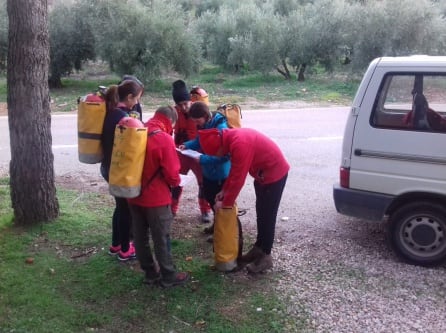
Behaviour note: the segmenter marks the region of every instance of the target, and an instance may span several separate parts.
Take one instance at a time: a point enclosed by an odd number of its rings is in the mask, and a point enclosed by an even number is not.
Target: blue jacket
[[[200,156],[200,160],[199,162],[201,166],[204,178],[213,181],[218,181],[225,180],[228,176],[230,168],[230,163],[229,156],[220,157],[207,155],[204,154]],[[202,129],[216,128],[220,130],[228,128],[227,121],[224,115],[219,113],[215,113],[215,115],[204,125]],[[198,138],[184,142],[185,149],[191,149],[196,151],[200,151],[201,147]]]

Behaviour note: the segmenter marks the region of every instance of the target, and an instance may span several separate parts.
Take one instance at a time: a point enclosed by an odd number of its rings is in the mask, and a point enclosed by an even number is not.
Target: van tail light
[[[350,188],[349,187],[350,169],[348,168],[341,167],[340,170],[340,183],[341,187],[348,188]]]

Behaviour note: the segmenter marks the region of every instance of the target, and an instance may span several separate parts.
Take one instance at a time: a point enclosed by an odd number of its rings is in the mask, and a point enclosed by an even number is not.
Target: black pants
[[[129,248],[130,237],[131,223],[131,217],[128,203],[126,198],[121,198],[115,197],[116,206],[115,207],[112,219],[112,245],[114,246],[121,245],[121,249],[123,252],[127,252]]]
[[[202,185],[203,196],[205,199],[210,205],[212,210],[214,211],[215,199],[216,196],[222,189],[225,179],[223,180],[216,181],[207,179],[203,177],[203,187]]]
[[[115,207],[112,218],[112,246],[117,246],[121,245],[121,250],[126,253],[129,249],[130,238],[132,238],[132,227],[131,216],[128,203],[126,198],[114,197],[115,201]],[[102,177],[109,183],[109,170],[105,166],[101,164],[100,170]]]
[[[261,248],[265,254],[270,254],[271,252],[274,240],[277,215],[278,210],[288,174],[286,174],[283,178],[276,182],[269,184],[261,184],[254,180],[254,185],[256,196],[257,231],[257,239],[255,245]]]

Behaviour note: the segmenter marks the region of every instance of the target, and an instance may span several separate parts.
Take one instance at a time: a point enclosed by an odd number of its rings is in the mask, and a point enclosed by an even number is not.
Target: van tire
[[[399,208],[390,216],[388,229],[390,244],[395,253],[405,261],[411,264],[426,266],[435,266],[443,263],[446,259],[446,208],[440,204],[422,201],[424,202],[414,202],[404,205]]]

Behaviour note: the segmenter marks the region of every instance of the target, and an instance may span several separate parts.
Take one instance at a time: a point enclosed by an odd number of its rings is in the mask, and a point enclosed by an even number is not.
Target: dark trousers
[[[225,180],[226,179],[217,181],[206,179],[208,178],[203,178],[203,184],[202,188],[203,194],[204,199],[210,204],[212,210],[214,211],[215,199],[216,196],[222,189]]]
[[[121,245],[121,250],[126,253],[129,249],[130,236],[131,222],[131,217],[128,203],[126,198],[121,198],[115,197],[115,203],[116,203],[112,219],[112,245],[115,246]]]
[[[254,185],[256,196],[257,231],[257,239],[255,245],[261,248],[265,254],[270,254],[271,252],[274,240],[277,215],[278,210],[288,174],[286,174],[283,178],[276,182],[269,184],[261,184],[254,180]]]
[[[170,205],[155,207],[143,207],[135,205],[130,205],[130,210],[132,218],[134,233],[134,242],[136,251],[136,255],[142,269],[148,278],[153,278],[158,276],[156,270],[152,252],[149,241],[151,236],[153,242],[154,252],[159,266],[162,279],[166,281],[174,279],[175,275],[175,270],[170,249],[170,230],[173,219]]]
[[[126,198],[114,197],[115,201],[115,207],[112,218],[112,246],[117,246],[121,245],[121,250],[126,253],[129,249],[129,245],[132,232],[132,227],[131,216],[128,203]],[[109,183],[109,169],[102,164],[101,165],[100,170],[102,177]]]

